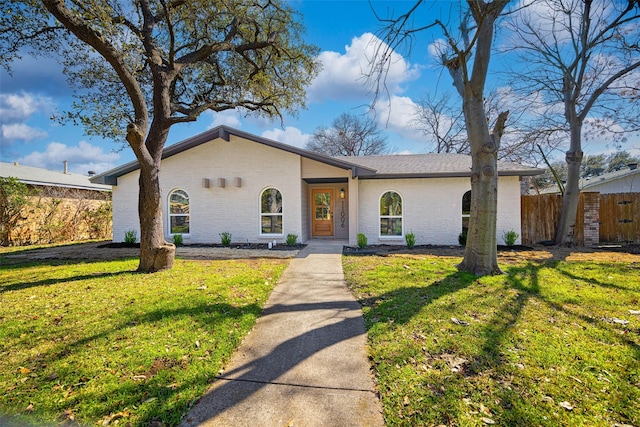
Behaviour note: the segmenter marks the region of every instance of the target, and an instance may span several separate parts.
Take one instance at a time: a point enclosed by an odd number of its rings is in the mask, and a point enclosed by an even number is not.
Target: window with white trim
[[[178,189],[172,191],[169,196],[169,226],[170,234],[189,234],[190,230],[189,196],[187,192],[183,190]]]
[[[387,191],[380,197],[380,237],[395,237],[403,235],[403,223],[402,198],[399,193],[392,191]]]
[[[462,233],[466,234],[468,232],[470,215],[471,197],[471,192],[470,190],[463,194],[462,201]]]
[[[261,211],[260,215],[261,227],[261,235],[279,235],[283,234],[283,221],[282,198],[281,192],[275,188],[266,188],[261,195]]]

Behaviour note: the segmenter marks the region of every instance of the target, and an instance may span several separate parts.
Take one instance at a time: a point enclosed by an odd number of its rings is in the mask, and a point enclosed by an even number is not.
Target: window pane
[[[380,236],[402,236],[402,218],[380,218]]]
[[[282,234],[282,215],[263,215],[261,220],[261,224],[262,234]]]
[[[189,216],[183,215],[177,216],[170,216],[170,234],[189,234]]]
[[[463,196],[462,201],[462,214],[464,215],[468,215],[470,214],[471,196],[471,191],[467,191]]]
[[[399,194],[395,192],[387,192],[383,194],[380,200],[380,215],[383,216],[391,215],[392,216],[402,216],[402,202],[401,198]]]
[[[177,190],[172,192],[170,198],[170,214],[189,214],[189,198],[186,192],[181,190]]]
[[[315,210],[315,219],[318,220],[330,220],[330,212],[329,208],[323,207],[317,207]]]
[[[261,213],[282,213],[282,198],[281,194],[276,188],[270,188],[265,190],[262,194],[261,201]]]
[[[329,192],[324,192],[326,193],[315,193],[315,205],[318,206],[330,206],[331,202],[331,197]]]

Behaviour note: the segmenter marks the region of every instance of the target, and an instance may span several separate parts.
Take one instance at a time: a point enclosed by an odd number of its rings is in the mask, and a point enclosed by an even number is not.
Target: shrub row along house
[[[355,245],[358,233],[365,233],[370,244],[404,244],[404,234],[415,233],[417,244],[456,245],[468,214],[468,207],[463,210],[464,200],[469,201],[471,157],[463,155],[451,154],[397,155],[352,157],[331,157],[304,150],[224,126],[220,126],[165,148],[161,170],[161,184],[166,238],[170,241],[175,234],[181,234],[185,243],[219,243],[221,233],[231,233],[234,243],[284,242],[288,234],[297,235],[300,243],[312,238],[346,239]],[[113,185],[113,241],[121,241],[128,230],[139,231],[137,209],[139,164],[135,161],[91,178],[93,183]],[[499,181],[497,235],[512,230],[520,233],[520,177],[539,174],[541,170],[511,163],[499,162]]]
[[[7,191],[0,192],[2,219],[0,226],[2,244],[15,244],[19,245],[93,239],[103,239],[111,236],[111,186],[92,183],[86,175],[68,173],[66,161],[63,170],[55,171],[12,163],[0,162],[0,174]],[[15,180],[23,189],[14,186],[9,190],[10,180]]]

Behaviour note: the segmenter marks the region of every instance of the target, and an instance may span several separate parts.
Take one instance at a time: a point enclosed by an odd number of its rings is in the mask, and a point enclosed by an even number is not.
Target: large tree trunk
[[[501,114],[493,134],[489,134],[482,97],[468,93],[464,101],[465,119],[472,148],[471,197],[469,228],[463,261],[458,266],[458,270],[470,272],[478,276],[502,273],[497,261],[497,200],[498,182],[497,155],[500,137],[508,113]]]
[[[466,73],[460,73],[460,66],[466,58],[460,57],[446,64],[450,70],[454,68],[458,71],[453,73],[454,84],[463,98],[463,109],[472,158],[470,219],[464,258],[458,266],[458,270],[470,272],[476,275],[502,274],[497,262],[497,206],[498,184],[497,154],[509,111],[499,114],[492,133],[490,133],[484,105],[484,90],[490,57],[495,21],[509,0],[494,1],[490,3],[468,0],[470,11],[478,26],[476,46],[471,77],[467,78]]]
[[[579,198],[580,191],[579,187],[580,171],[581,163],[583,156],[581,149],[581,125],[577,120],[570,124],[570,149],[566,154],[566,160],[568,168],[567,182],[565,186],[561,214],[555,237],[555,243],[570,246],[574,245],[574,236]]]
[[[160,167],[163,147],[168,135],[169,127],[159,126],[157,121],[151,124],[151,128],[146,138],[146,143],[142,145],[143,135],[143,127],[132,124],[127,128],[127,139],[134,150],[140,166],[139,187],[139,198],[138,209],[140,225],[140,260],[138,271],[143,272],[154,272],[173,268],[175,253],[175,246],[165,241],[164,236],[162,209],[162,196],[159,178]]]
[[[175,246],[165,241],[164,236],[161,194],[159,178],[160,164],[144,164],[140,162],[139,191],[139,203],[138,208],[141,234],[140,239],[140,260],[138,271],[143,272],[154,272],[172,268],[175,255]]]

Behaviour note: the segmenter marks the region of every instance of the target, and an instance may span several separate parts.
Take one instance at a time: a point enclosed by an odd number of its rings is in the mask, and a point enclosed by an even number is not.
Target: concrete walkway
[[[232,358],[226,371],[215,382],[210,390],[187,415],[182,425],[186,427],[201,426],[284,426],[383,426],[380,404],[375,393],[366,352],[366,336],[360,307],[345,285],[341,263],[342,241],[314,240],[294,258],[272,293],[255,327]]]

